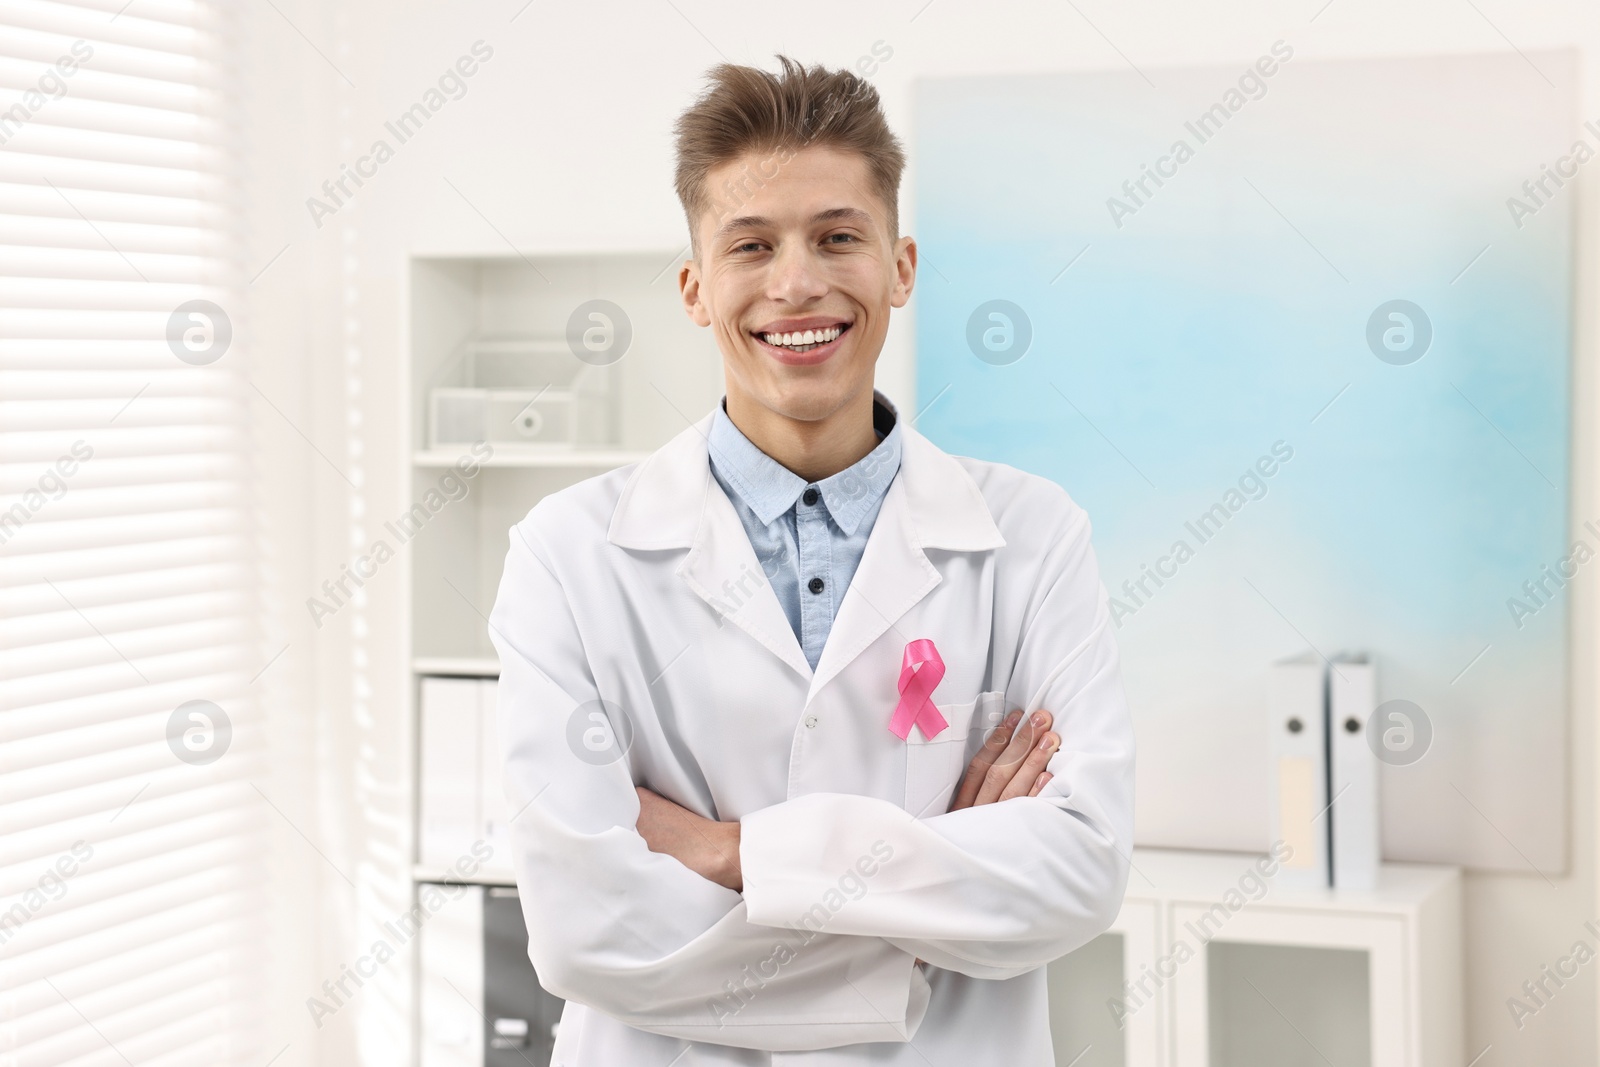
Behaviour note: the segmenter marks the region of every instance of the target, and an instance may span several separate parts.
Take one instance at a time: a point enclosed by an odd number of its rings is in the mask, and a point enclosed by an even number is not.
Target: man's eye
[[[755,241],[749,241],[736,246],[735,252],[748,252],[759,251],[764,247],[761,242]]]
[[[836,233],[828,236],[827,243],[852,243],[858,240],[855,235],[848,233]]]

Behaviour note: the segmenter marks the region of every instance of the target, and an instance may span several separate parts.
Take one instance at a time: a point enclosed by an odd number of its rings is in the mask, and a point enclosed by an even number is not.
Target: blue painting
[[[1292,41],[1269,41],[1235,67],[950,78],[918,83],[914,140],[914,230],[922,254],[916,301],[918,428],[947,451],[1005,462],[1057,481],[1089,512],[1139,735],[1139,843],[1190,848],[1265,849],[1269,843],[1266,681],[1271,663],[1309,650],[1330,660],[1361,653],[1376,662],[1378,701],[1409,700],[1425,717],[1421,757],[1381,767],[1385,857],[1552,874],[1566,867],[1567,622],[1570,584],[1600,547],[1600,520],[1569,512],[1573,183],[1600,148],[1600,132],[1574,120],[1575,59],[1561,52],[1324,63],[1299,57]]]

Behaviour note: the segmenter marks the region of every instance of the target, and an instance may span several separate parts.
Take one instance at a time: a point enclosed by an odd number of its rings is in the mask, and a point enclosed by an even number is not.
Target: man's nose
[[[806,245],[787,242],[774,255],[768,286],[768,295],[770,299],[796,305],[805,304],[824,295],[828,287],[813,253]]]

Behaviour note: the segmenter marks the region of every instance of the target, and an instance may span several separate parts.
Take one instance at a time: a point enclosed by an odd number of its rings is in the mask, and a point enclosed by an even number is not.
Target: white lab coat
[[[948,456],[902,422],[904,456],[813,673],[706,456],[709,415],[642,462],[547,496],[515,527],[489,628],[501,662],[498,711],[517,880],[539,980],[566,1002],[552,1063],[561,1067],[688,1067],[738,1064],[1052,1067],[1045,965],[1102,933],[1120,909],[1131,847],[1134,743],[1110,620],[1084,513],[1057,485],[1007,466]],[[1043,795],[946,813],[963,768],[1006,709],[1050,709],[1062,741]],[[668,855],[651,852],[636,831],[638,783],[710,819],[742,820],[743,895],[704,879]],[[929,741],[915,728],[904,742],[889,730],[905,646],[919,637],[933,639],[948,669],[932,697],[950,727]],[[625,757],[597,763],[595,722],[602,698],[630,736]]]

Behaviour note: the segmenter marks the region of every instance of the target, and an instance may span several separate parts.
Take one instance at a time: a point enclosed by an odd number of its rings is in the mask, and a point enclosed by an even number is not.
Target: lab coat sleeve
[[[639,806],[627,758],[596,762],[582,740],[599,698],[563,586],[541,557],[545,547],[530,519],[511,530],[511,545],[489,627],[501,663],[498,714],[515,871],[529,938],[528,953],[543,986],[556,996],[582,1003],[633,1027],[676,1038],[770,1051],[818,1049],[867,1042],[910,1040],[921,1022],[931,989],[911,955],[882,939],[782,930],[749,922],[741,895],[699,876],[671,856],[651,852],[636,828]]]
[[[1088,517],[1073,504],[1063,526],[1049,525],[1057,541],[1039,546],[1042,561],[1017,639],[1016,655],[1007,687],[1007,706],[1050,710],[1062,745],[1047,766],[1054,776],[1040,794],[918,819],[895,804],[874,798],[830,793],[805,795],[746,815],[742,821],[741,858],[748,917],[756,923],[777,923],[802,912],[833,889],[829,874],[849,866],[874,846],[891,853],[860,899],[852,899],[830,919],[831,931],[882,937],[942,968],[981,978],[1005,979],[1038,968],[1088,942],[1115,921],[1125,891],[1132,837],[1134,740],[1122,685],[1109,608],[1090,543]]]

